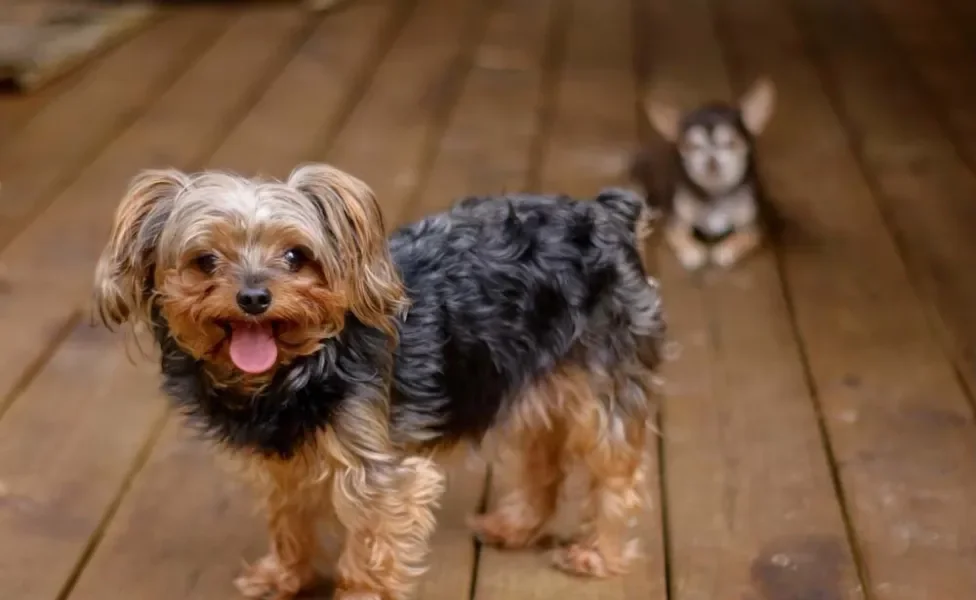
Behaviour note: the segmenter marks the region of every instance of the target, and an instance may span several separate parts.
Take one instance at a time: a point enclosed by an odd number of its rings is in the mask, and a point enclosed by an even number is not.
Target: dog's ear
[[[288,184],[318,204],[327,232],[331,248],[315,250],[335,266],[337,273],[344,281],[350,310],[363,322],[395,335],[393,319],[406,307],[406,297],[401,280],[390,256],[381,209],[370,187],[359,179],[334,167],[323,164],[310,164],[296,168],[288,178]]]
[[[765,128],[773,113],[776,100],[776,88],[772,81],[762,77],[754,83],[740,99],[739,107],[743,123],[748,131],[754,136],[758,136]]]
[[[681,117],[682,117],[680,110],[673,106],[648,97],[644,103],[645,111],[650,122],[656,131],[667,141],[673,143],[677,142],[680,134]]]
[[[96,269],[94,299],[97,312],[102,322],[108,327],[121,324],[133,317],[148,318],[156,246],[177,195],[189,184],[189,176],[175,170],[147,170],[138,174],[132,181],[115,214],[109,240],[101,256]]]

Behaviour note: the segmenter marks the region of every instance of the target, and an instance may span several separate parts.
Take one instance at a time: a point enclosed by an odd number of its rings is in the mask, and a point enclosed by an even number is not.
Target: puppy
[[[772,114],[775,102],[775,89],[771,81],[759,80],[740,100],[738,106],[716,102],[704,105],[682,116],[676,109],[651,99],[645,105],[650,122],[667,143],[667,173],[662,177],[651,152],[645,152],[635,160],[632,173],[644,186],[651,201],[657,203],[667,219],[665,237],[686,269],[697,270],[709,262],[722,267],[732,266],[760,245],[764,236],[764,228],[775,226],[776,216],[765,198],[755,165],[756,148],[755,139],[764,129]]]
[[[434,455],[459,443],[495,438],[499,462],[514,482],[492,512],[472,519],[478,533],[488,542],[512,549],[533,545],[555,511],[558,488],[569,465],[583,464],[592,479],[587,516],[577,537],[555,555],[558,567],[583,575],[604,576],[625,571],[632,547],[628,526],[641,502],[651,410],[651,386],[664,330],[657,287],[645,274],[640,250],[648,213],[642,197],[610,189],[588,202],[535,194],[471,199],[385,237],[380,208],[367,184],[328,165],[298,167],[285,182],[252,180],[217,172],[146,171],[134,179],[116,214],[109,241],[97,267],[95,301],[104,324],[145,323],[160,347],[164,390],[191,420],[247,465],[264,492],[271,550],[235,582],[246,597],[290,598],[312,582],[316,521],[331,520],[346,534],[337,561],[337,599],[401,600],[421,572],[443,479]]]

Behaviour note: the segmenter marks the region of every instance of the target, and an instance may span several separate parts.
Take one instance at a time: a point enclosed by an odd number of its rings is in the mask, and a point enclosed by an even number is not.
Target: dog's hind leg
[[[557,550],[554,559],[556,567],[573,574],[596,577],[605,577],[625,572],[630,561],[638,553],[637,540],[632,537],[633,526],[646,497],[647,439],[651,430],[648,416],[646,379],[635,365],[630,376],[623,373],[590,377],[592,394],[589,400],[572,407],[573,418],[567,420],[566,460],[583,466],[588,475],[589,485],[584,501],[581,531],[571,543]]]
[[[471,518],[471,526],[482,541],[495,546],[511,549],[528,547],[540,541],[546,533],[545,529],[556,513],[560,488],[565,477],[565,450],[566,438],[565,407],[578,405],[580,395],[590,396],[587,376],[584,370],[573,365],[566,365],[527,389],[513,402],[503,423],[493,433],[492,478],[500,482],[501,495],[490,512]]]

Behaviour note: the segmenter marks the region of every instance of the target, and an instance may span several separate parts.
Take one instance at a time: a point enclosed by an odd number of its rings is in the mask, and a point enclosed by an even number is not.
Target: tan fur
[[[581,500],[586,509],[580,533],[567,547],[557,550],[554,561],[559,568],[583,575],[601,577],[624,572],[634,553],[635,542],[630,536],[630,524],[645,497],[646,437],[651,427],[646,399],[651,389],[649,374],[641,364],[614,374],[597,374],[577,365],[567,364],[551,376],[528,390],[514,407],[514,412],[497,431],[495,455],[505,490],[490,513],[472,519],[472,525],[484,541],[506,548],[522,548],[539,542],[557,509],[558,491],[571,467],[582,464],[590,479],[588,493]],[[623,391],[628,389],[646,401],[629,401]]]
[[[358,403],[337,416],[334,426],[325,429],[294,458],[286,461],[252,456],[248,468],[253,478],[265,491],[272,550],[236,581],[239,590],[248,597],[260,598],[272,593],[288,599],[313,580],[312,562],[319,550],[313,532],[317,519],[328,518],[343,531],[344,545],[337,562],[337,598],[352,597],[401,600],[409,596],[417,577],[425,571],[423,563],[435,522],[433,511],[443,491],[443,474],[428,457],[404,455],[387,437],[386,412],[381,401]]]
[[[761,78],[752,84],[745,94],[741,97],[739,104],[743,122],[748,130],[755,136],[762,133],[773,113],[776,99],[776,88],[772,81],[765,78]]]

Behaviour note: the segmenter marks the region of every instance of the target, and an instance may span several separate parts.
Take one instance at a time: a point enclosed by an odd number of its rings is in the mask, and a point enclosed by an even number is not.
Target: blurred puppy
[[[761,80],[754,84],[740,100],[738,106],[716,102],[704,105],[684,115],[674,108],[653,100],[645,104],[650,122],[668,144],[667,173],[662,177],[652,152],[644,152],[635,159],[632,174],[644,185],[649,200],[664,212],[666,220],[665,237],[686,269],[695,270],[709,262],[724,267],[734,264],[761,244],[765,228],[777,219],[765,199],[755,164],[756,149],[755,139],[764,129],[772,115],[775,102],[775,89],[771,81]]]
[[[641,502],[651,407],[650,388],[664,329],[657,286],[645,274],[640,250],[649,212],[640,196],[608,189],[591,201],[532,195],[466,199],[450,210],[401,229],[386,239],[379,204],[365,183],[328,165],[299,167],[285,182],[254,180],[217,172],[146,171],[136,178],[122,201],[96,274],[96,304],[106,325],[143,322],[152,329],[160,349],[165,390],[190,418],[247,464],[265,492],[271,551],[236,581],[246,596],[289,598],[312,582],[316,521],[334,520],[346,534],[337,565],[337,599],[401,600],[422,569],[443,479],[433,455],[459,442],[494,437],[511,486],[492,512],[472,519],[477,532],[488,542],[515,549],[536,543],[556,509],[557,490],[569,465],[583,465],[592,479],[582,531],[555,555],[556,566],[581,575],[606,576],[624,571],[633,549],[629,525]]]

